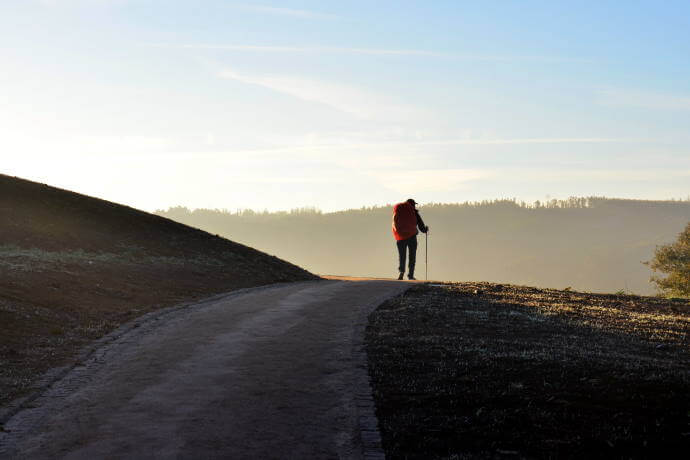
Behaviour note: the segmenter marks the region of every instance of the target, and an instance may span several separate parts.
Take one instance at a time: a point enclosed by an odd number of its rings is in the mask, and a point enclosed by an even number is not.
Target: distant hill
[[[294,265],[251,248],[176,222],[121,205],[0,174],[0,405],[28,388],[37,373],[61,363],[83,344],[113,329],[123,322],[154,309],[235,289],[279,282],[315,279],[314,275]]]
[[[557,288],[570,288],[596,292],[615,292],[620,290],[640,294],[651,294],[655,291],[649,282],[650,270],[641,263],[651,259],[655,246],[673,241],[690,219],[690,201],[643,201],[589,197],[528,205],[510,200],[459,204],[429,204],[421,207],[421,214],[432,230],[429,239],[429,276],[434,279],[464,281],[489,281]],[[390,229],[391,208],[386,206],[324,214],[310,209],[283,213],[229,212],[217,210],[172,208],[157,214],[242,242],[293,261],[316,273],[390,277],[397,273],[397,257]],[[420,235],[417,276],[424,277],[424,236]]]

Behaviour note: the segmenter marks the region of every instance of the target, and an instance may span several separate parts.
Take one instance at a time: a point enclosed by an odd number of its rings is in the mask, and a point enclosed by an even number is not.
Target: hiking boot
[[[400,280],[403,280],[404,274],[404,272],[400,272],[398,278],[396,279]]]

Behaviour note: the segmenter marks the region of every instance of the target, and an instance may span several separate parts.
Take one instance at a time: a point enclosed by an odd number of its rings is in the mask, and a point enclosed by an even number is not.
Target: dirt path
[[[231,294],[147,320],[102,348],[6,423],[0,435],[0,457],[71,458],[354,458],[376,453],[377,439],[365,359],[361,351],[366,315],[384,300],[405,290],[410,284],[387,281],[327,281],[286,284]]]

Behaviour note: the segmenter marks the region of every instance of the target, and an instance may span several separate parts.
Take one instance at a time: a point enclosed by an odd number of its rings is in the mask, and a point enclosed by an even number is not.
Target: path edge
[[[353,330],[352,341],[352,352],[354,364],[354,401],[362,455],[365,460],[386,460],[385,452],[383,448],[378,419],[376,415],[374,397],[369,373],[368,356],[366,346],[366,329],[368,325],[370,315],[381,305],[392,298],[404,295],[409,287],[398,294],[382,297],[360,308]]]

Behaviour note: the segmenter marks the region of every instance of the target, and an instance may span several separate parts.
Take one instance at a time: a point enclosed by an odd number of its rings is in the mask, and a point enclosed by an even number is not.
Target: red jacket
[[[394,237],[398,241],[409,238],[417,234],[417,213],[414,207],[414,205],[408,202],[403,202],[395,205],[393,209],[392,229]]]

